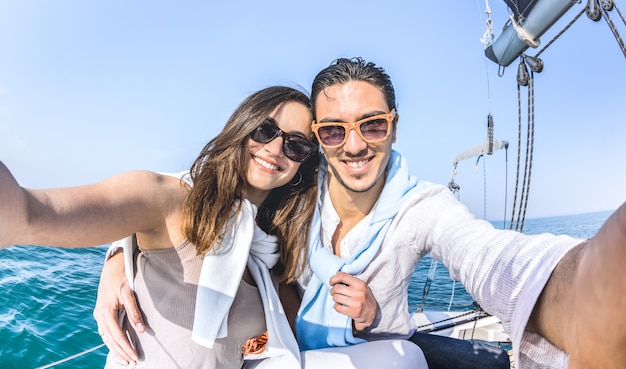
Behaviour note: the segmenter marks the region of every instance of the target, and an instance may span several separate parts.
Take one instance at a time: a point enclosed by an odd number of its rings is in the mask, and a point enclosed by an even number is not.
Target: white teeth
[[[254,157],[254,159],[257,163],[266,168],[277,171],[281,168],[277,166],[265,161],[264,160],[257,157]]]
[[[346,163],[349,167],[357,169],[362,167],[368,162],[367,160],[364,160],[356,162],[352,161],[346,161]]]

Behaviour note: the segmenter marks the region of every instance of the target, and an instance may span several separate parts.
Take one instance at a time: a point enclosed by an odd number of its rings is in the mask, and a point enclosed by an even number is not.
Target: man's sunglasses
[[[395,109],[392,109],[390,113],[386,114],[378,115],[362,119],[352,123],[332,122],[316,123],[316,121],[312,121],[312,129],[319,141],[323,146],[333,148],[343,145],[346,141],[350,130],[355,130],[360,137],[367,143],[373,143],[385,140],[389,137],[391,124],[395,118]]]
[[[308,140],[304,135],[298,134],[287,134],[280,129],[272,118],[267,118],[263,123],[250,133],[249,137],[253,140],[259,143],[265,144],[270,142],[281,135],[283,138],[282,150],[286,157],[295,162],[303,162],[309,158],[317,149],[317,145]]]

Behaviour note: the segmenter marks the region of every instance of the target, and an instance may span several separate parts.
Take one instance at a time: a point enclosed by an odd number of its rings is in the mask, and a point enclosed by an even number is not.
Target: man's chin
[[[357,178],[359,177],[350,177],[347,179],[341,176],[336,176],[342,186],[348,190],[352,192],[359,193],[364,193],[370,191],[374,186],[376,182],[372,181],[365,177]]]
[[[367,175],[352,175],[344,173],[340,173],[333,165],[329,163],[329,167],[335,180],[339,183],[342,187],[351,192],[358,193],[364,193],[369,191],[375,186],[376,182],[375,180],[371,180]]]

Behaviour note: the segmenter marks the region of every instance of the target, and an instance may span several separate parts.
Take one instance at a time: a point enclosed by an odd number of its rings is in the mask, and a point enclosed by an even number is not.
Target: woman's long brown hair
[[[205,146],[192,165],[190,172],[193,185],[183,207],[183,231],[187,239],[196,246],[198,254],[203,254],[211,250],[219,244],[234,213],[240,211],[240,204],[237,200],[246,197],[244,192],[248,185],[247,178],[249,155],[246,143],[250,133],[264,121],[279,105],[289,102],[300,103],[310,109],[310,100],[306,94],[290,87],[280,86],[272,86],[259,91],[246,98],[230,117],[223,130]],[[281,265],[280,275],[282,280],[293,283],[298,277],[306,260],[306,253],[311,222],[315,208],[319,157],[316,153],[300,165],[299,171],[302,175],[302,181],[296,186],[288,184],[272,190],[259,209],[256,220],[260,227],[268,233],[278,236]]]

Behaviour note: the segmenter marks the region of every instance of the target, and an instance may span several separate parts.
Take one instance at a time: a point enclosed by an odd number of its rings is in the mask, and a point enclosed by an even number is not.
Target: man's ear
[[[393,121],[392,122],[392,133],[391,131],[392,139],[392,143],[394,143],[396,142],[396,138],[397,126],[399,119],[399,114],[396,114],[396,115]]]

